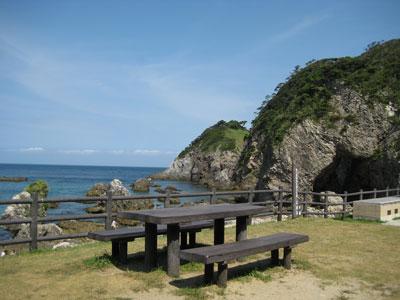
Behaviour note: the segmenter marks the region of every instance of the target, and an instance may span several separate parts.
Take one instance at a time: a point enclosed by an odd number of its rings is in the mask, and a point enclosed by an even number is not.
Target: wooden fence
[[[209,204],[217,204],[218,197],[231,196],[238,197],[243,201],[259,205],[267,205],[276,207],[275,212],[272,210],[264,215],[276,216],[278,221],[281,221],[283,216],[287,215],[293,218],[300,216],[323,215],[326,219],[330,215],[338,215],[343,218],[350,213],[349,208],[353,205],[348,197],[357,197],[361,200],[367,197],[372,198],[400,195],[400,191],[399,187],[390,189],[366,191],[360,190],[359,192],[338,194],[321,193],[302,191],[297,191],[297,185],[292,185],[292,190],[287,190],[283,189],[269,190],[221,191],[214,190],[210,192],[173,194],[169,193],[162,195],[124,196],[114,196],[109,191],[105,197],[58,198],[39,200],[38,194],[32,194],[32,200],[0,200],[0,205],[21,204],[30,204],[30,218],[23,218],[7,220],[0,220],[0,225],[30,224],[30,238],[22,239],[13,239],[0,241],[0,246],[30,243],[30,250],[37,249],[39,242],[87,237],[87,232],[83,233],[67,234],[56,236],[38,236],[38,224],[52,222],[71,220],[84,220],[103,219],[104,223],[105,229],[111,229],[112,220],[116,217],[116,213],[112,211],[112,205],[113,201],[120,201],[154,199],[164,198],[164,207],[170,207],[172,198],[180,198],[209,197]],[[93,214],[49,216],[39,217],[39,212],[40,204],[45,203],[61,203],[74,202],[81,203],[96,202],[99,201],[105,201],[105,213]],[[329,197],[333,197],[338,196],[343,197],[343,203],[337,204],[328,202]],[[307,212],[307,206],[322,207],[322,211],[318,212]],[[342,210],[335,212],[328,212],[328,206],[342,206]],[[261,201],[256,200],[257,194],[271,200]],[[312,201],[307,201],[307,197],[313,199]]]

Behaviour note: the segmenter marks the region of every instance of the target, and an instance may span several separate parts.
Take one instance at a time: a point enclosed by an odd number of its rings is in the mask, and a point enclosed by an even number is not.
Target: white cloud
[[[98,150],[88,149],[83,149],[81,150],[61,150],[58,152],[65,154],[82,155],[89,155],[97,153],[99,153],[99,151]]]
[[[23,152],[40,152],[45,151],[45,149],[41,147],[31,147],[27,148],[22,148],[18,151]]]

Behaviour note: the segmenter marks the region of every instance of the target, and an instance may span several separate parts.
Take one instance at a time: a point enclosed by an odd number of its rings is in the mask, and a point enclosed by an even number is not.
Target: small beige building
[[[400,218],[400,197],[386,197],[384,198],[380,198],[355,201],[353,201],[353,218],[358,219],[376,220],[383,221],[389,221],[395,218]]]

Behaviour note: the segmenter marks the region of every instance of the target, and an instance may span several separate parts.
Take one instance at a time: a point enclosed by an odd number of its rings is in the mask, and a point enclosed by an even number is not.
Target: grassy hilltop
[[[193,150],[197,150],[206,153],[217,151],[227,151],[240,152],[243,147],[243,143],[248,134],[248,130],[244,126],[245,122],[241,122],[232,120],[227,122],[222,120],[203,131],[201,135],[191,142],[178,156],[179,158],[183,157],[188,153]]]

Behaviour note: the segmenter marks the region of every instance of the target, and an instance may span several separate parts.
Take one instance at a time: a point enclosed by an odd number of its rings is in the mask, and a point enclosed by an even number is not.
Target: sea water
[[[0,164],[0,176],[15,177],[28,177],[28,182],[0,182],[0,199],[3,200],[11,199],[13,195],[17,194],[32,182],[41,179],[47,181],[49,188],[49,198],[60,197],[75,197],[84,196],[89,189],[96,183],[108,183],[114,179],[120,179],[132,194],[157,194],[152,187],[149,193],[133,193],[128,186],[138,179],[143,178],[166,169],[164,168],[142,167],[123,167],[101,166],[76,166],[54,165],[2,164]],[[58,208],[48,210],[48,215],[81,214],[87,213],[83,210],[90,205],[81,203],[60,203]],[[184,192],[203,192],[208,190],[204,186],[192,184],[191,182],[157,180],[154,182],[164,187],[172,185]],[[0,227],[0,240],[10,238],[9,233]],[[0,215],[5,211],[6,205],[0,205]],[[185,199],[180,198],[181,202],[196,200],[192,198]]]

